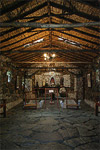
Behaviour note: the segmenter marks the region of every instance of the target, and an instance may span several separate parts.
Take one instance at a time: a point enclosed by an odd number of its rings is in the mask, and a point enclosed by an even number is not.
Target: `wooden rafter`
[[[89,20],[95,21],[99,21],[100,19],[98,16],[94,16],[80,11],[79,12],[76,8],[74,11],[73,9],[73,13],[77,15],[78,16],[85,18]],[[71,10],[69,7],[65,6],[64,6],[54,2],[50,2],[51,6],[61,9],[66,11],[67,9],[67,12],[72,13],[72,8]]]
[[[12,11],[30,2],[34,0],[22,1],[18,1],[20,0],[16,1],[15,2],[10,4],[6,6],[0,10],[0,16],[4,14]]]
[[[99,0],[95,1],[97,0],[90,1],[84,0],[85,1],[81,0],[76,0],[77,2],[88,5],[89,6],[96,7],[94,8],[100,9],[100,4]]]
[[[81,23],[70,18],[66,18],[63,16],[57,15],[53,13],[51,13],[51,16],[53,16],[57,18],[62,19],[71,23]],[[82,31],[81,31],[77,29],[73,29],[75,28],[71,29],[71,30],[76,31],[80,33],[85,34],[89,36],[94,37],[99,39],[99,36],[97,35],[92,34]],[[99,29],[95,28],[91,26],[92,27],[86,27],[84,28],[90,29],[94,31],[99,31]],[[62,31],[62,30],[61,29],[61,31]]]
[[[72,35],[72,34],[61,31],[55,30],[56,31],[64,34],[75,38],[79,39],[83,41],[85,41],[89,43],[94,44],[99,46],[100,44],[96,42],[90,41],[92,40],[85,39],[85,38],[74,35]]]

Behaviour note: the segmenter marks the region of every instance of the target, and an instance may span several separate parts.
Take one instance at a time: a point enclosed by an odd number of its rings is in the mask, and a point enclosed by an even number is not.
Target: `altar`
[[[50,88],[45,88],[45,107],[46,105],[47,96],[50,96],[50,104],[54,104],[55,100],[57,100],[57,106],[59,105],[58,101],[59,103],[58,98],[58,88],[54,87],[48,87]]]

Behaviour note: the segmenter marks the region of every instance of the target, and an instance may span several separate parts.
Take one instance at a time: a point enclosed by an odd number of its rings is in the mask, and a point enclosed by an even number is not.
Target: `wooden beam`
[[[76,14],[77,16],[87,18],[88,20],[99,21],[100,20],[99,15],[97,16],[93,16],[95,15],[88,14],[84,12],[77,10],[77,8],[74,8],[73,10],[70,8],[66,6],[64,6],[54,2],[50,2],[51,6],[56,7],[56,8],[64,10],[70,13]],[[80,7],[81,7],[81,6],[80,5]]]
[[[20,29],[16,27],[15,29],[15,27],[8,30],[4,31],[3,30],[0,34],[0,36],[2,36],[9,33],[14,31],[18,29]],[[40,16],[37,18],[30,21],[27,22],[30,22],[32,21],[35,22],[48,16],[48,14],[47,13],[43,14],[42,16]],[[26,30],[26,32],[32,32],[30,31],[34,29],[33,28],[31,29]]]
[[[51,13],[51,16],[55,17],[59,19],[62,19],[71,23],[75,24],[76,23],[81,23],[77,21],[70,18],[65,18],[64,16],[60,16],[53,13]],[[100,38],[99,35],[90,34],[90,33],[78,30],[79,29],[70,29],[76,31],[80,33],[85,34],[89,36],[95,37],[96,38]],[[94,31],[99,32],[99,29],[98,28],[90,27],[85,27],[87,28]],[[66,30],[66,31],[68,30],[64,29],[60,31]]]
[[[26,27],[39,28],[73,28],[80,27],[95,26],[100,26],[100,22],[99,21],[97,22],[88,22],[84,23],[70,24],[46,24],[42,23],[30,22],[12,22],[6,23],[8,22],[4,23],[6,22],[0,22],[0,27],[4,27],[2,28],[7,27],[24,27],[28,28]]]
[[[48,8],[48,17],[49,21],[48,19],[50,25],[51,23],[51,13],[50,0],[47,0]],[[49,35],[50,45],[50,49],[52,46],[52,32],[50,27],[49,30]]]
[[[45,7],[46,5],[47,7],[47,2],[45,2],[29,10],[24,12],[25,13],[18,14],[18,16],[16,16],[9,20],[9,22],[14,21],[19,19],[23,19],[22,18],[31,14]],[[26,0],[22,0],[24,1]],[[7,20],[6,22],[8,22]]]
[[[81,69],[78,67],[66,67],[60,66],[62,67],[16,67],[19,69],[23,68],[26,69],[49,69],[47,70],[52,69]],[[84,69],[83,67],[82,69]]]
[[[11,43],[7,45],[4,45],[4,46],[0,47],[0,49],[5,48],[14,44],[15,44],[21,41],[21,42],[31,37],[36,35],[37,33],[32,34],[30,36],[26,37],[25,38],[18,40],[13,43]],[[30,42],[25,43],[25,44],[22,44],[20,45],[19,43],[17,46],[10,49],[8,51],[11,51],[15,49],[22,47]],[[43,31],[41,30],[41,32],[38,33],[42,33]],[[40,38],[43,38],[47,36],[41,37]],[[15,37],[15,35],[10,38]],[[17,36],[17,35],[16,35]],[[38,39],[37,39],[38,40]],[[31,42],[31,41],[30,41]]]
[[[89,40],[82,37],[76,36],[78,35],[74,35],[61,31],[54,30],[56,31],[64,34],[78,39],[91,43],[99,46],[100,44],[96,42],[92,41]]]
[[[79,0],[75,0],[78,1],[80,3],[88,5],[92,7],[96,7],[94,8],[100,9],[100,1],[99,0],[95,1],[96,0],[92,1],[88,0],[88,1]]]
[[[90,54],[86,52],[86,53],[79,53],[79,55],[80,55],[85,58],[93,59],[94,56],[93,56],[92,52],[91,55]],[[60,46],[58,45],[58,42],[54,41],[54,43],[52,43],[53,46],[54,47],[54,45],[59,47],[60,49],[65,49],[65,48],[68,49],[68,47],[65,47],[65,45],[62,46],[62,45]],[[73,55],[74,55],[74,52]],[[69,55],[67,54],[67,55]],[[78,54],[78,53],[77,53]]]
[[[22,0],[16,0],[18,1],[14,1],[14,3],[9,4],[5,6],[1,6],[3,7],[0,11],[0,16],[6,13],[13,11],[14,9],[18,9],[17,8],[22,6],[34,0],[23,1],[25,0],[20,1]]]
[[[22,18],[22,20],[29,19],[31,19],[36,18],[36,19],[40,17],[41,16],[35,16],[31,17],[26,17]],[[63,13],[61,14],[54,14],[57,16],[64,16],[68,15]]]
[[[57,64],[91,64],[93,62],[80,62],[82,61],[78,62],[77,61],[75,62],[49,62],[43,61],[45,62],[40,62],[32,61],[34,62],[30,61],[32,62],[28,61],[24,61],[18,62],[19,61],[14,61],[14,63],[22,63],[35,64],[48,64],[48,63],[52,64],[56,63]]]
[[[53,42],[53,45],[56,45],[57,46],[59,44],[59,49],[66,49],[66,48],[68,49],[69,48],[69,49],[72,49],[74,45],[70,44],[70,43],[66,43],[62,41],[60,43],[58,39],[56,39],[52,41]],[[80,50],[80,49],[88,49],[88,50],[91,50],[91,47],[84,44],[79,43],[81,44],[81,47],[77,47],[78,50]],[[53,35],[54,37],[56,37],[56,38],[60,36],[57,36],[57,35]],[[72,48],[68,47],[71,46]],[[74,42],[77,42],[76,40]],[[81,48],[81,47],[83,47]],[[57,44],[56,44],[57,43]]]
[[[12,39],[24,34],[25,33],[30,31],[34,28],[30,29],[32,28],[28,29],[19,33],[17,33],[17,34],[12,36],[0,41],[0,43],[2,43]],[[41,19],[45,17],[47,17],[43,15],[42,17],[41,15]],[[8,33],[10,33],[9,31]],[[15,29],[16,31],[16,28]],[[18,28],[17,27],[17,29],[18,29]],[[7,31],[8,31],[8,30],[7,29]],[[12,31],[11,30],[11,32],[12,32]],[[28,37],[27,36],[27,38],[28,38]]]
[[[95,53],[96,52],[100,52],[100,49],[94,49],[88,50],[90,49],[86,50],[88,49],[76,50],[75,49],[71,50],[62,49],[54,50],[56,49],[49,50],[48,49],[46,50],[47,49],[43,50],[39,49],[41,50],[37,49],[35,50],[21,50],[7,51],[0,51],[0,54],[9,53],[41,53],[50,52],[48,53],[57,52],[71,52],[75,53],[79,52],[77,53],[81,52],[79,53],[86,52],[90,52]]]

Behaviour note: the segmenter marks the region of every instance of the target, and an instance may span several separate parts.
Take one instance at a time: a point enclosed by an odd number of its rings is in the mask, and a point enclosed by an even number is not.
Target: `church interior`
[[[24,0],[0,0],[0,146],[1,150],[56,150],[100,150],[100,0]]]

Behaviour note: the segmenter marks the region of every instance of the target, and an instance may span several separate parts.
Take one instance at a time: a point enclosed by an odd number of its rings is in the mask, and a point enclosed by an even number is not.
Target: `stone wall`
[[[62,71],[62,73],[54,72],[45,72],[47,73],[38,74],[40,75],[36,74],[35,77],[35,86],[38,81],[39,88],[40,87],[44,86],[43,85],[44,80],[47,86],[48,85],[49,88],[51,86],[50,83],[51,78],[53,77],[55,81],[55,85],[53,86],[58,87],[60,87],[60,79],[63,78],[64,80],[64,85],[66,88],[68,94],[68,98],[71,99],[76,99],[77,97],[76,94],[77,94],[77,90],[80,90],[78,89],[82,90],[82,86],[81,88],[82,82],[81,84],[82,80],[79,82],[78,83],[78,78],[74,75],[73,74],[68,72],[68,73],[65,74],[64,72],[64,75]],[[81,92],[79,97],[78,98],[81,99],[83,98],[82,93],[83,92]],[[76,87],[78,88],[74,88],[74,86]],[[66,83],[67,82],[69,83]]]
[[[45,72],[47,73],[43,73],[38,75],[39,74],[35,75],[35,86],[37,81],[39,85],[39,87],[42,87],[43,85],[43,81],[46,82],[44,83],[49,85],[47,86],[51,86],[50,83],[51,78],[53,77],[55,82],[55,85],[60,85],[60,78],[63,76],[62,73],[52,72]]]
[[[95,103],[95,102],[99,100],[100,102],[100,58],[99,58],[95,60],[93,65],[92,68],[93,69],[90,69],[86,72],[84,73],[85,83],[85,102],[91,106],[94,107]],[[98,77],[97,74],[97,70],[98,72]]]
[[[38,81],[39,87],[41,87],[43,86],[43,82],[46,82],[44,83],[49,85],[47,86],[51,86],[50,83],[51,78],[53,77],[55,82],[55,86],[59,87],[61,83],[61,78],[65,79],[64,80],[64,85],[66,88],[68,95],[69,99],[83,99],[83,80],[81,75],[81,77],[77,76],[79,73],[79,68],[78,70],[70,69],[68,71],[60,72],[62,73],[54,71],[41,73],[41,71],[37,72],[35,69],[35,75],[33,70],[32,72],[32,69],[30,73],[29,69],[26,73],[26,81],[25,90],[27,90],[31,91],[33,86],[35,86],[37,81]],[[3,56],[1,56],[0,59],[0,103],[2,103],[2,99],[6,99],[8,109],[9,109],[21,102],[23,99],[23,94],[22,79],[24,76],[24,72],[21,72],[23,71],[17,69],[17,66],[12,63],[10,59]],[[11,73],[11,80],[12,81],[8,82],[8,78],[7,71],[10,71]],[[78,92],[78,96],[77,94]]]
[[[16,65],[12,64],[10,59],[3,56],[0,56],[0,103],[2,103],[2,100],[5,99],[7,104],[7,109],[9,109],[21,102],[23,99],[22,84],[23,71],[22,73],[21,70],[16,69]],[[8,81],[8,72],[7,74],[8,70],[11,74],[11,81]],[[19,81],[18,81],[17,80],[17,76],[19,79]],[[16,83],[18,82],[20,83]],[[18,84],[18,86],[16,85]]]

